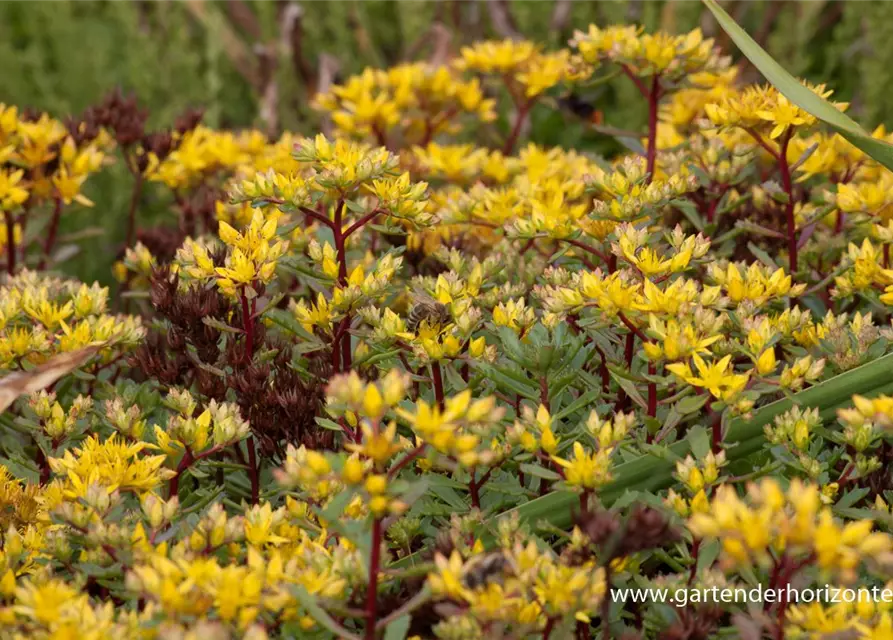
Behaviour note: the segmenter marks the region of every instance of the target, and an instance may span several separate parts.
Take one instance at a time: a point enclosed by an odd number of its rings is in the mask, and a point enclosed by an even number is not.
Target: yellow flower
[[[575,442],[573,446],[574,457],[569,460],[557,457],[553,455],[552,460],[565,469],[565,480],[569,485],[585,489],[594,489],[606,483],[611,479],[610,470],[610,449],[603,449],[599,451],[587,453],[580,442]]]
[[[777,364],[774,348],[769,347],[758,358],[756,362],[756,369],[760,375],[769,375],[775,371]]]
[[[749,379],[749,373],[743,374],[735,374],[731,365],[731,355],[727,355],[718,361],[709,364],[697,354],[693,354],[692,359],[699,375],[693,374],[687,363],[675,363],[667,365],[667,369],[688,383],[694,386],[705,388],[716,398],[728,401],[734,398],[739,392],[743,390]]]
[[[455,64],[459,68],[465,70],[473,70],[488,73],[507,73],[512,72],[524,66],[537,52],[537,47],[533,42],[508,39],[500,41],[487,41],[475,43],[473,46],[463,47],[460,53],[461,57]]]
[[[256,505],[245,514],[245,539],[251,544],[258,547],[268,544],[282,544],[290,541],[286,538],[275,534],[274,531],[277,525],[282,522],[285,511],[281,508],[274,511],[268,502],[261,505]]]
[[[0,209],[10,211],[22,204],[28,199],[29,193],[21,184],[24,173],[22,170],[13,171],[8,169],[0,169]]]
[[[433,592],[437,595],[460,600],[466,599],[469,593],[462,580],[463,566],[462,557],[454,550],[448,558],[439,553],[435,555],[434,561],[437,571],[428,574],[428,582]]]
[[[87,596],[81,594],[61,580],[55,579],[39,585],[27,582],[23,586],[16,589],[16,598],[17,604],[13,607],[17,613],[43,624],[50,624],[58,621],[66,615],[65,611],[85,603]]]
[[[774,105],[767,109],[761,109],[756,112],[760,118],[769,122],[774,125],[772,130],[769,135],[772,139],[777,138],[789,127],[812,124],[816,121],[815,117],[791,102],[783,94],[778,94]]]

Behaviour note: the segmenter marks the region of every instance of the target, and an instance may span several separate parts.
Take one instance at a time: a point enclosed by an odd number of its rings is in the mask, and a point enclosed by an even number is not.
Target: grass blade
[[[888,169],[893,170],[893,146],[885,141],[873,138],[854,120],[806,87],[796,78],[788,72],[754,41],[715,0],[702,0],[708,9],[712,12],[721,26],[748,59],[776,89],[791,101],[831,127],[851,143]]]
[[[761,450],[764,443],[764,426],[773,421],[775,417],[797,405],[807,408],[818,407],[823,420],[833,419],[838,409],[848,405],[853,394],[872,396],[893,391],[893,353],[844,373],[787,398],[776,401],[755,411],[751,420],[736,419],[731,424],[725,440],[730,445],[726,455],[731,462],[745,458]],[[617,466],[614,472],[615,479],[597,494],[604,505],[609,506],[630,490],[653,492],[671,485],[674,463],[649,455],[645,455],[637,459]],[[565,528],[571,524],[572,510],[578,495],[568,492],[553,492],[495,516],[493,520],[517,511],[522,521],[534,522],[544,520],[555,526]],[[669,446],[675,455],[684,456],[689,452],[689,443],[684,440]]]
[[[838,409],[851,405],[851,395],[874,396],[893,393],[893,353],[846,372],[798,393],[791,398],[784,398],[755,410],[750,420],[734,419],[725,438],[727,455],[730,462],[740,461],[762,450],[765,440],[763,428],[778,416],[796,405],[806,408],[818,408],[823,421],[833,420]],[[669,460],[650,455],[644,455],[636,459],[619,465],[614,470],[614,480],[597,492],[601,503],[609,507],[629,491],[654,492],[664,489],[672,484],[675,465]],[[534,524],[540,520],[559,528],[568,528],[572,522],[573,510],[579,502],[577,494],[565,491],[556,491],[491,517],[488,522],[492,525],[500,518],[517,513],[521,521]],[[397,561],[391,566],[395,568],[409,566],[422,561],[419,551]],[[672,444],[669,448],[673,454],[682,457],[688,454],[690,445],[686,439]],[[485,532],[481,540],[487,547],[493,543],[492,534]]]

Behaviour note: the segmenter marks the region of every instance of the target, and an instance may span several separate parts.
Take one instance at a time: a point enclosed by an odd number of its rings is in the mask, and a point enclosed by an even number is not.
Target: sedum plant
[[[884,588],[891,565],[892,281],[889,171],[772,86],[744,86],[722,52],[700,34],[646,33],[636,26],[590,27],[557,52],[526,41],[481,41],[442,63],[408,63],[347,78],[314,100],[334,131],[308,138],[213,130],[190,110],[172,128],[149,131],[137,101],[114,94],[66,126],[48,116],[0,109],[0,205],[6,217],[5,279],[0,290],[0,398],[8,398],[0,422],[0,636],[18,637],[480,638],[751,638],[888,637],[893,620],[883,603],[703,600],[710,589]],[[115,268],[120,295],[62,277],[50,233],[88,175],[115,160],[129,169],[133,199],[124,215],[132,232]],[[570,148],[545,148],[525,137],[529,119],[592,85],[631,82],[649,108],[648,130],[622,135],[630,151],[608,159]],[[617,597],[628,588],[683,590],[685,602]],[[141,205],[150,197],[164,203],[167,218],[154,228],[143,227]],[[50,217],[44,235],[28,235],[40,217]]]

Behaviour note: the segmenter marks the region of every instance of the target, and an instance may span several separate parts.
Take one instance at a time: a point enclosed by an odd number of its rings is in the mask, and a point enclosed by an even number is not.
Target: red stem
[[[472,476],[472,479],[469,483],[469,491],[471,499],[472,507],[476,509],[480,509],[480,505],[479,486],[477,485]]]
[[[441,368],[440,363],[435,361],[431,363],[432,381],[436,400],[439,408],[442,412],[444,410],[445,402]]]
[[[655,382],[649,382],[648,387],[648,416],[655,417],[657,408],[657,390]],[[649,375],[656,375],[656,368],[653,363],[649,363],[648,370]]]
[[[346,238],[361,228],[376,217],[384,212],[377,208],[356,221],[343,233],[343,237]]]
[[[629,67],[624,64],[621,64],[620,67],[623,72],[632,80],[640,92],[645,98],[649,94],[643,82],[631,71]]]
[[[649,111],[648,114],[648,136],[646,154],[646,184],[652,182],[654,178],[657,148],[656,147],[656,140],[658,121],[658,115],[660,92],[659,75],[655,74],[652,81],[651,88],[647,95]]]
[[[749,128],[745,128],[745,131],[765,150],[774,158],[777,160],[779,159],[779,153],[766,142],[759,133]]]
[[[514,150],[515,145],[520,134],[520,132],[529,110],[533,102],[528,100],[519,106],[513,128],[503,147],[503,155],[510,155]]]
[[[623,351],[623,356],[626,360],[626,368],[628,369],[632,367],[633,361],[633,355],[636,344],[636,337],[635,333],[628,333],[626,336],[626,346]]]
[[[136,213],[142,190],[144,178],[142,173],[138,170],[134,172],[134,181],[128,215],[128,223],[126,239],[128,248],[133,245],[135,239],[136,223]]]
[[[54,198],[54,207],[43,249],[43,254],[38,265],[38,270],[44,270],[48,262],[49,256],[55,245],[61,215],[62,201],[60,198]]]
[[[782,186],[788,198],[785,208],[789,257],[789,274],[793,277],[797,270],[798,256],[798,248],[794,210],[793,188],[789,164],[787,158],[787,150],[793,131],[793,127],[788,127],[783,136],[778,157],[778,164],[782,182]]]
[[[338,343],[333,337],[332,352],[331,358],[333,373],[340,373],[340,351],[337,347]]]
[[[349,372],[352,367],[351,335],[345,331],[340,340],[342,372]],[[349,315],[346,320],[350,320]]]
[[[46,456],[40,446],[36,445],[37,449],[36,460],[40,473],[39,482],[40,486],[44,486],[49,482],[51,474],[51,470]]]
[[[601,251],[579,240],[573,239],[565,239],[565,241],[572,245],[597,256],[607,267],[610,262],[609,257]]]
[[[339,264],[338,282],[342,286],[347,286],[347,263],[346,256],[345,235],[343,232],[343,213],[345,205],[344,200],[340,199],[336,205],[333,225],[335,246]]]
[[[15,223],[11,211],[5,211],[5,221],[7,229],[7,271],[10,275],[14,274],[16,265],[16,247],[14,230],[15,228]]]
[[[175,476],[169,480],[168,499],[169,499],[177,495],[179,487],[179,480],[182,474],[187,470],[194,460],[191,450],[187,447],[177,467]]]
[[[634,354],[635,339],[636,337],[634,331],[626,335],[625,350],[625,360],[628,370],[631,369],[632,362]],[[627,403],[627,396],[624,390],[621,388],[618,395],[618,399],[615,407],[618,412],[624,409]]]
[[[837,481],[838,485],[842,486],[846,484],[855,468],[855,466],[849,463],[841,474]]]
[[[350,317],[346,316],[338,325],[333,334],[333,341],[332,339],[333,348],[332,359],[334,372],[338,374],[341,361],[341,349],[339,347],[343,337],[349,328]]]
[[[555,618],[548,618],[545,626],[543,630],[542,640],[549,640],[550,637],[555,625]]]
[[[722,417],[720,413],[716,413],[712,425],[712,452],[716,454],[720,453],[722,449]]]
[[[176,475],[169,481],[169,493],[168,498],[173,497],[178,491],[180,476],[194,463],[211,456],[221,451],[223,447],[215,446],[196,456],[191,450],[187,447],[176,470]],[[241,459],[241,451],[236,447],[237,454]]]
[[[713,223],[715,218],[715,213],[719,203],[722,198],[724,194],[724,190],[719,196],[710,203],[707,209],[706,215],[706,219],[708,223]]]
[[[480,508],[480,489],[490,478],[495,467],[490,467],[480,479],[476,480],[474,476],[474,472],[472,472],[469,484],[469,490],[473,508]]]
[[[325,226],[329,228],[333,228],[333,223],[330,219],[311,209],[306,207],[300,207],[299,210],[308,217],[319,222]],[[284,203],[284,201],[279,201],[280,204]]]
[[[380,569],[380,561],[382,537],[382,524],[380,519],[376,518],[373,522],[368,584],[365,607],[366,621],[365,640],[374,640],[375,636],[375,627],[377,612],[377,592],[378,576]]]
[[[248,470],[251,486],[251,494],[252,504],[258,504],[259,500],[259,469],[256,456],[255,445],[253,436],[249,436],[246,442],[248,453]]]
[[[622,313],[619,313],[618,315],[623,324],[637,337],[644,342],[650,342],[649,338],[634,324]],[[628,359],[628,364],[631,364],[631,360]]]
[[[700,549],[701,541],[699,538],[694,538],[692,543],[691,554],[693,561],[690,571],[688,582],[689,586],[693,584],[697,574],[698,558]]]
[[[254,348],[254,321],[252,318],[252,313],[247,296],[243,287],[240,296],[241,300],[243,327],[246,339],[244,357],[246,363],[250,361],[252,357]]]
[[[389,479],[393,479],[398,474],[400,470],[423,453],[427,445],[423,442],[411,450],[392,467],[389,470],[387,475]]]
[[[347,272],[346,239],[349,234],[359,227],[355,225],[344,232],[343,227],[343,219],[345,207],[345,200],[340,198],[335,208],[333,223],[331,222],[339,266],[338,279],[339,286],[347,287]],[[333,341],[332,349],[341,353],[341,372],[349,372],[352,366],[351,338],[346,330],[349,326],[352,318],[348,313],[342,322],[344,329],[340,336],[336,335]]]

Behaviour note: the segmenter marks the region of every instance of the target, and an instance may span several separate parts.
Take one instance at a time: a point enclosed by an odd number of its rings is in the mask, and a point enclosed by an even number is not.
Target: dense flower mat
[[[8,275],[0,288],[0,398],[10,396],[0,422],[0,636],[14,638],[578,638],[839,637],[892,638],[890,604],[863,598],[854,603],[613,603],[607,590],[622,587],[883,587],[893,561],[890,527],[893,398],[874,393],[888,384],[893,296],[893,176],[769,86],[741,86],[736,68],[697,31],[680,36],[593,25],[560,51],[544,51],[532,42],[480,42],[442,66],[421,62],[362,72],[316,98],[331,130],[315,137],[210,130],[190,111],[170,129],[152,130],[136,101],[117,94],[67,121],[0,105],[0,248]],[[66,278],[60,218],[90,202],[81,190],[111,162],[124,163],[133,184],[132,204],[121,216],[129,240],[115,268],[122,295]],[[618,133],[630,152],[610,159],[524,141],[529,119],[553,108],[591,114],[581,97],[593,85],[633,82],[649,107],[649,131]],[[831,379],[852,400],[801,404],[797,393]],[[672,466],[672,475],[643,478],[623,470],[649,460]],[[167,208],[168,222],[148,228],[139,213],[148,200]],[[761,408],[792,398],[768,420]]]

